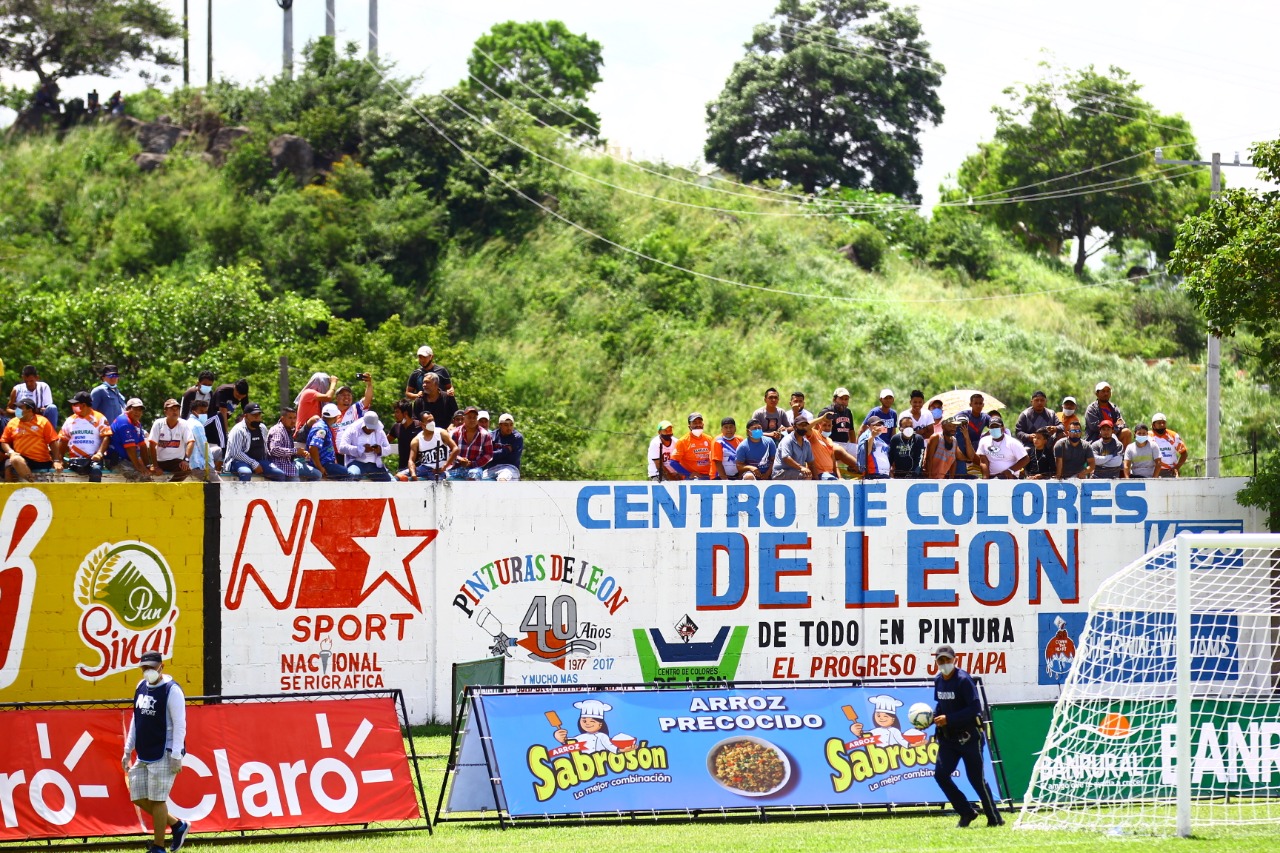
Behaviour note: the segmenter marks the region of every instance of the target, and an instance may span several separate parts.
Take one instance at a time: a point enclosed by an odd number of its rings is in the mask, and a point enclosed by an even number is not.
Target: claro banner
[[[391,697],[188,707],[188,753],[169,800],[173,814],[196,823],[195,832],[319,826],[418,819],[420,813],[408,768],[395,705]],[[25,839],[110,836],[151,831],[130,801],[120,760],[130,709],[10,710],[0,713],[6,735],[0,742],[0,839]]]
[[[808,483],[716,483],[305,484],[264,490],[256,484],[224,486],[222,496],[223,682],[227,692],[270,692],[385,687],[405,690],[412,721],[449,718],[449,666],[493,653],[505,655],[508,682],[527,686],[716,680],[802,680],[931,676],[929,650],[942,641],[956,646],[961,666],[984,679],[991,702],[1052,699],[1070,666],[1091,595],[1106,577],[1181,531],[1228,532],[1261,529],[1261,518],[1235,501],[1242,479],[1140,481],[903,481]]]
[[[196,485],[133,484],[89,487],[73,485],[0,486],[0,702],[112,698],[130,694],[137,681],[137,665],[143,651],[157,650],[187,685],[203,685],[204,645],[202,560],[205,523],[203,490]]]

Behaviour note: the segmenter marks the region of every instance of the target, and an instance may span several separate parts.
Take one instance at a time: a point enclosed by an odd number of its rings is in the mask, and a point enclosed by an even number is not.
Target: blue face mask
[[[202,394],[210,394],[213,389],[212,385],[200,385],[199,389]]]
[[[998,439],[1002,437],[1003,433],[1003,429],[1000,427],[991,427],[990,430],[990,434],[993,439]]]
[[[752,439],[759,440],[763,437],[763,430],[758,428],[750,430],[750,436]]]
[[[201,424],[206,424],[208,420],[208,413],[198,413],[194,415]]]
[[[940,420],[942,417],[943,409],[939,407],[930,409],[930,413],[932,414],[934,418]]]

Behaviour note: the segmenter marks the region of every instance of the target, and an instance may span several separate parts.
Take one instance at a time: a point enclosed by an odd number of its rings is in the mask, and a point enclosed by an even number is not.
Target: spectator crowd
[[[370,373],[358,373],[354,384],[363,386],[359,400],[351,386],[324,372],[314,373],[292,405],[281,406],[277,421],[268,427],[261,404],[251,399],[248,379],[218,385],[213,371],[200,371],[195,384],[161,404],[161,416],[145,424],[147,407],[139,397],[125,397],[116,365],[104,365],[98,386],[75,392],[67,401],[71,413],[64,421],[52,391],[33,365],[25,366],[0,415],[0,456],[7,482],[65,471],[99,483],[107,471],[133,481],[233,478],[247,482],[256,476],[275,481],[354,480],[519,480],[524,442],[511,414],[503,413],[492,427],[489,413],[474,406],[459,407],[449,370],[435,361],[432,348],[424,345],[417,352],[418,366],[407,379],[403,397],[393,406],[392,423],[386,426],[373,406],[373,379]],[[398,464],[388,467],[394,446]]]
[[[928,400],[920,390],[910,392],[909,408],[899,411],[891,388],[880,391],[879,403],[859,419],[850,408],[850,392],[836,387],[830,402],[815,415],[806,407],[806,395],[799,390],[791,394],[788,408],[781,408],[778,389],[766,389],[763,406],[750,415],[740,436],[736,418],[721,418],[719,435],[710,435],[702,412],[689,413],[686,433],[677,439],[672,421],[661,420],[647,450],[648,477],[652,481],[724,479],[737,480],[806,480],[916,478],[941,479],[1106,479],[1178,477],[1188,458],[1187,447],[1159,411],[1146,422],[1129,423],[1113,400],[1110,383],[1097,382],[1093,399],[1081,413],[1076,397],[1064,396],[1059,411],[1049,407],[1046,392],[1035,391],[1028,406],[1007,424],[1002,411],[985,411],[985,395],[973,393],[965,410],[945,412],[942,396]]]

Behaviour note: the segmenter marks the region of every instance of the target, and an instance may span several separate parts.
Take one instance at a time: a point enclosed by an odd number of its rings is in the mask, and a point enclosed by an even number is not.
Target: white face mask
[[[1140,434],[1135,436],[1134,437],[1134,441],[1139,445],[1145,445],[1149,440],[1149,435]]]
[[[908,439],[912,438],[915,434],[915,429],[909,426],[902,429],[902,433],[904,437]]]
[[[1073,416],[1076,412],[1076,408],[1064,408],[1063,413],[1066,416]]]
[[[203,385],[202,383],[199,387],[201,393],[206,395],[210,394],[213,389],[212,385]]]
[[[831,438],[830,437],[832,433],[830,430],[822,430],[822,435],[827,438]]]
[[[201,424],[207,424],[208,420],[208,413],[197,413],[195,416]]]
[[[161,677],[161,673],[156,669],[152,668],[148,668],[145,672],[144,677],[148,684],[154,685],[160,681]]]
[[[954,663],[939,663],[938,666],[940,673],[945,676],[950,676],[953,672],[955,668]]]
[[[691,435],[695,437],[702,437],[704,430],[701,428],[695,428],[690,430]]]

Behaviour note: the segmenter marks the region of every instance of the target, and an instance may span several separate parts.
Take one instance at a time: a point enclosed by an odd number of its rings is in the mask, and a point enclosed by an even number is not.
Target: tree
[[[0,0],[0,68],[35,73],[42,84],[85,75],[110,76],[129,62],[149,62],[164,66],[175,66],[179,61],[158,42],[180,37],[182,31],[169,12],[154,0]]]
[[[498,24],[478,39],[467,64],[472,77],[467,84],[478,103],[491,106],[503,99],[515,102],[546,124],[565,128],[576,135],[592,138],[598,136],[599,118],[586,104],[586,99],[601,80],[599,70],[603,63],[601,45],[587,36],[573,33],[561,21],[519,23],[512,21]]]
[[[773,19],[757,27],[744,58],[736,63],[719,98],[707,106],[708,134],[704,155],[711,162],[748,180],[780,179],[802,186],[807,193],[835,184],[918,199],[914,170],[922,158],[918,137],[923,123],[939,123],[944,111],[936,93],[945,68],[931,59],[913,8],[894,9],[884,0],[781,0]]]
[[[1207,203],[1207,178],[1201,169],[1168,170],[1155,164],[1151,151],[1164,146],[1171,158],[1196,159],[1195,140],[1188,123],[1179,116],[1162,116],[1137,95],[1141,87],[1122,70],[1112,66],[1105,75],[1090,67],[1070,74],[1061,86],[1050,78],[1006,93],[1013,103],[992,108],[997,118],[996,137],[964,161],[957,176],[959,191],[947,194],[950,199],[974,198],[993,202],[974,206],[989,220],[1019,235],[1032,247],[1053,256],[1061,255],[1066,239],[1074,240],[1076,275],[1082,275],[1088,257],[1106,249],[1123,252],[1125,240],[1146,241],[1161,261],[1172,251],[1176,222]],[[1090,238],[1099,230],[1104,234],[1089,245]]]

